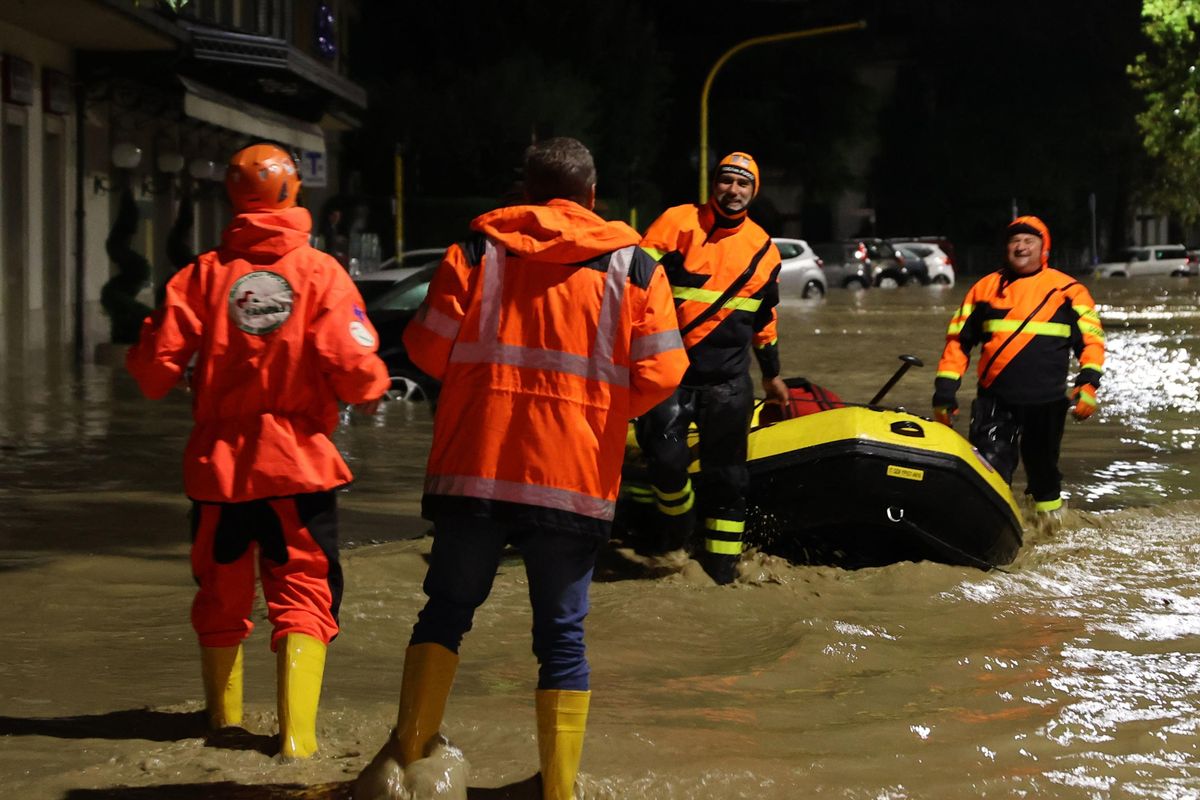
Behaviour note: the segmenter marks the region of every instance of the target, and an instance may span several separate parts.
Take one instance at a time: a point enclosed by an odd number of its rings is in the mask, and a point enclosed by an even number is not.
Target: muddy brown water
[[[713,798],[1200,797],[1200,647],[1200,511],[1195,474],[1200,464],[1200,284],[1193,280],[1094,283],[1109,336],[1109,360],[1098,420],[1068,425],[1062,462],[1071,509],[1064,531],[1027,544],[1007,574],[916,562],[851,572],[747,555],[738,585],[717,589],[688,561],[645,563],[626,553],[609,552],[587,627],[595,697],[579,784],[585,798]],[[191,593],[179,456],[190,423],[186,395],[155,404],[140,400],[126,375],[98,365],[78,376],[49,356],[33,354],[24,366],[5,365],[0,408],[0,778],[6,798],[347,797],[347,783],[371,756],[394,718],[403,650],[417,609],[428,541],[417,507],[431,423],[426,407],[394,402],[377,419],[350,418],[336,437],[360,480],[341,496],[347,584],[340,637],[330,649],[319,727],[321,753],[305,764],[274,761],[274,671],[261,607],[247,651],[246,731],[214,741],[203,738],[196,645],[187,621]],[[854,400],[868,400],[908,351],[926,360],[894,389],[887,401],[925,414],[945,324],[967,287],[832,293],[824,303],[786,303],[781,321],[784,373],[805,375]],[[467,755],[473,797],[525,779],[536,769],[530,620],[522,569],[508,560],[466,643],[444,730]]]

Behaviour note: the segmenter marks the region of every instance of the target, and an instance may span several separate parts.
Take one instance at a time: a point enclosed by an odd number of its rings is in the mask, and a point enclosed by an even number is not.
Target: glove
[[[1094,414],[1098,406],[1095,387],[1089,384],[1082,384],[1069,390],[1068,399],[1074,404],[1070,411],[1071,415],[1077,420],[1085,420]]]
[[[933,408],[934,420],[947,426],[953,428],[955,419],[959,412],[958,406],[940,405],[935,405]]]

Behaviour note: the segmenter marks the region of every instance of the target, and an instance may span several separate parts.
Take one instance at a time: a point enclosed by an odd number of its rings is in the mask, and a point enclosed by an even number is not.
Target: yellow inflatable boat
[[[765,425],[753,423],[748,442],[749,493],[746,544],[800,563],[863,567],[909,560],[928,560],[987,569],[1012,562],[1022,545],[1021,514],[1007,485],[986,460],[959,434],[943,425],[901,410],[850,404]],[[617,535],[637,535],[638,521],[652,519],[648,487],[636,460],[627,464],[623,501],[618,510]],[[702,465],[693,461],[694,484],[703,492]]]
[[[849,566],[889,563],[902,560],[927,560],[987,568],[1012,562],[1022,543],[1021,515],[1008,486],[989,463],[961,436],[944,425],[898,410],[850,405],[751,429],[748,446],[748,466],[750,471],[748,543],[798,562],[837,563]]]

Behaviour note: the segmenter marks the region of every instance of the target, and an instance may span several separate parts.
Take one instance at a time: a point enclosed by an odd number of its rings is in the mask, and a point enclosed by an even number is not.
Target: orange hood
[[[242,213],[235,216],[223,232],[221,248],[238,256],[281,256],[308,243],[312,225],[310,212],[302,207],[293,207],[289,209]]]
[[[599,256],[627,246],[639,244],[640,237],[632,228],[621,222],[606,221],[594,213],[569,200],[553,199],[542,205],[521,205],[502,207],[481,215],[471,222],[471,228],[501,243],[511,252],[522,258],[560,264],[573,264],[589,261]]]
[[[1023,225],[1028,226],[1038,231],[1042,240],[1041,259],[1041,267],[1047,267],[1049,254],[1051,247],[1051,237],[1048,228],[1044,222],[1038,217],[1031,215],[1017,217],[1008,224],[1010,229],[1014,226]]]

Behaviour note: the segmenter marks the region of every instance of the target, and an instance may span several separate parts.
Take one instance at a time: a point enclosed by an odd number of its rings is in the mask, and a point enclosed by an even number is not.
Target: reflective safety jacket
[[[934,405],[953,405],[953,397],[969,364],[969,353],[974,346],[981,345],[978,373],[978,387],[1014,404],[1046,403],[1065,396],[1070,354],[1075,353],[1081,367],[1075,383],[1099,387],[1104,361],[1104,334],[1093,298],[1084,286],[1058,270],[1044,266],[1033,275],[1019,276],[1007,269],[996,270],[973,285],[951,320],[935,383]]]
[[[180,381],[193,354],[197,355],[191,378],[195,426],[185,449],[184,474],[187,496],[200,502],[238,502],[327,490],[349,482],[353,476],[330,438],[339,418],[338,402],[361,403],[384,395],[390,384],[384,363],[376,355],[376,334],[365,314],[361,297],[345,270],[331,257],[308,246],[311,219],[306,209],[298,208],[237,215],[226,229],[219,249],[204,253],[169,280],[163,305],[144,321],[139,341],[129,352],[125,363],[148,398],[159,399]]]
[[[638,234],[621,222],[607,222],[572,201],[554,199],[545,204],[504,207],[480,216],[470,224],[476,234],[464,244],[451,246],[433,277],[426,299],[403,335],[409,356],[419,368],[442,382],[422,506],[427,519],[441,512],[464,513],[607,536],[618,495],[628,421],[655,406],[674,391],[687,366],[666,278],[655,262],[637,248]]]
[[[647,229],[640,246],[662,263],[670,282],[681,330],[691,364],[683,382],[687,385],[707,385],[724,382],[749,370],[749,347],[753,344],[764,378],[776,377],[780,372],[777,339],[778,274],[781,260],[779,252],[764,230],[743,215],[739,220],[723,216],[712,200],[703,205],[690,204],[669,208]],[[749,280],[732,294],[726,291],[749,269]]]

